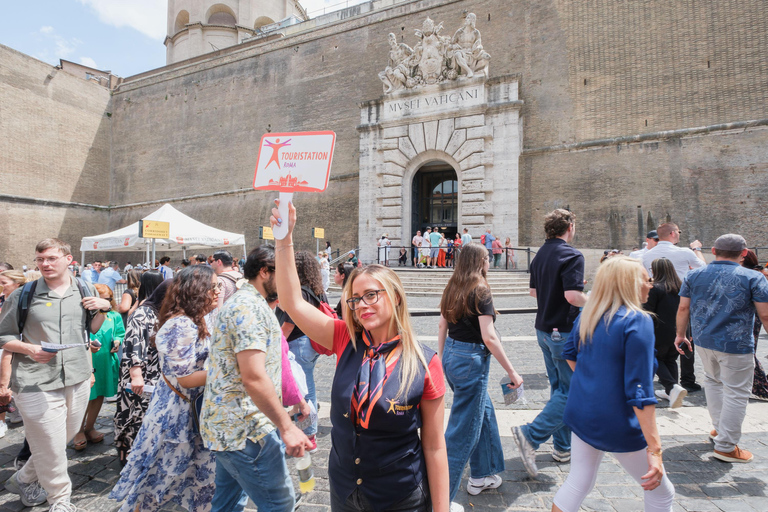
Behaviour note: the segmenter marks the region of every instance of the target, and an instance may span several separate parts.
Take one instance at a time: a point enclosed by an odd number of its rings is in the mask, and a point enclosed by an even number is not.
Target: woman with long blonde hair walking
[[[605,452],[611,452],[623,467],[642,486],[646,512],[668,512],[672,510],[674,487],[665,473],[662,461],[662,447],[656,423],[653,378],[655,366],[653,320],[642,307],[653,285],[641,263],[637,260],[623,256],[616,256],[604,262],[598,269],[590,296],[563,349],[563,357],[574,370],[563,420],[572,431],[571,442],[571,468],[567,479],[555,496],[552,510],[558,512],[576,512],[594,486],[601,461]]]

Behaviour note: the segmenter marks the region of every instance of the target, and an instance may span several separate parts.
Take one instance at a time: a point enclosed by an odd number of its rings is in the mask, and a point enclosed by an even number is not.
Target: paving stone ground
[[[750,464],[728,464],[712,459],[712,445],[706,436],[710,428],[703,391],[690,395],[682,409],[674,412],[661,403],[657,411],[664,452],[665,467],[676,489],[674,511],[679,512],[717,512],[768,511],[768,403],[753,400],[750,404],[741,445],[754,453],[756,459]],[[456,499],[469,511],[537,511],[550,510],[553,497],[570,470],[570,464],[556,464],[550,457],[551,443],[541,446],[536,457],[541,474],[535,481],[525,471],[510,432],[510,427],[530,421],[544,405],[548,397],[548,386],[542,358],[535,339],[532,314],[501,316],[497,322],[506,352],[525,381],[527,404],[504,406],[496,388],[503,372],[497,363],[492,363],[489,389],[495,402],[506,462],[504,482],[498,489],[486,491],[477,496],[467,495],[464,481]],[[101,430],[109,433],[103,443],[89,446],[85,452],[68,451],[70,462],[69,469],[74,488],[73,501],[86,511],[116,511],[120,505],[106,497],[119,477],[120,468],[112,442],[112,416],[115,406],[105,403],[98,425]],[[321,417],[318,438],[318,453],[313,457],[316,480],[316,490],[302,498],[299,510],[306,512],[330,512],[327,467],[330,445],[329,401],[334,362],[331,358],[321,357],[316,372]],[[595,488],[583,505],[582,510],[630,512],[643,510],[642,490],[609,455],[602,463]],[[23,424],[12,427],[0,443],[0,481],[13,475],[13,459],[23,440]],[[424,317],[415,319],[417,334],[428,345],[436,349],[437,317]],[[0,490],[0,512],[25,510],[17,496]],[[528,297],[510,297],[498,300],[497,308],[529,307],[535,305]],[[408,301],[412,308],[437,308],[438,298],[416,298]],[[758,352],[761,361],[768,365],[768,337],[762,335]],[[445,400],[449,409],[452,397],[449,390]],[[703,379],[701,367],[697,364],[697,377]],[[164,510],[175,511],[180,509],[170,507]],[[36,507],[41,512],[47,507]],[[333,304],[339,298],[331,297]]]

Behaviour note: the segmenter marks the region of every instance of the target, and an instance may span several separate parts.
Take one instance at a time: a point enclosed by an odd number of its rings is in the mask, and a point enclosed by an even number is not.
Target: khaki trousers
[[[696,346],[696,350],[699,354],[705,373],[705,391],[708,409],[714,428],[718,434],[714,441],[715,449],[727,453],[733,451],[740,441],[742,431],[742,425],[751,393],[754,374],[754,358],[753,353],[743,354],[730,354]]]
[[[89,400],[91,382],[87,380],[82,383],[47,392],[29,392],[15,394],[15,401],[23,418],[26,436],[32,455],[17,476],[19,481],[26,484],[38,481],[48,494],[48,501],[51,505],[60,501],[68,501],[72,491],[72,485],[68,473],[68,464],[66,446],[80,430]]]

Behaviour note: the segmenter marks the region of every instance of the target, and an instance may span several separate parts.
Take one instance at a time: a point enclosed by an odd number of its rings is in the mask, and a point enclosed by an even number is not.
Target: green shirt
[[[258,350],[266,353],[265,368],[279,398],[281,397],[281,379],[282,375],[281,356],[281,330],[275,315],[259,292],[250,283],[245,283],[221,308],[217,317],[210,344],[204,402],[201,415],[201,434],[205,447],[214,451],[235,451],[245,449],[247,439],[256,442],[274,430],[275,426],[256,406],[244,387],[236,355],[243,350]]]
[[[56,344],[83,344],[83,346],[60,351],[46,364],[38,363],[28,356],[20,353],[13,353],[12,366],[11,388],[15,393],[51,391],[77,384],[89,379],[92,373],[91,360],[87,346],[88,336],[85,330],[86,311],[81,304],[82,298],[74,279],[61,297],[53,293],[43,278],[39,278],[30,306],[24,327],[22,341],[40,346],[42,341]],[[21,286],[11,294],[3,307],[0,319],[0,348],[10,341],[20,339],[18,328],[18,303],[22,290]],[[93,296],[99,296],[89,283],[88,286]]]

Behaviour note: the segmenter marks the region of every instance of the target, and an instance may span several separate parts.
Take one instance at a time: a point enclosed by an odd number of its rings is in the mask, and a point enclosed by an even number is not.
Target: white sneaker
[[[449,512],[464,512],[464,507],[461,505],[455,502],[451,502]]]
[[[670,398],[668,394],[663,390],[656,390],[655,393],[656,397],[666,400],[669,400]]]
[[[684,388],[678,384],[674,384],[672,389],[669,394],[670,408],[678,408],[682,406],[683,400],[687,395],[688,391]]]
[[[554,461],[562,463],[569,462],[571,458],[571,451],[561,451],[554,448],[551,455]]]
[[[75,505],[68,501],[60,501],[50,506],[49,512],[79,512],[82,511],[75,506]]]
[[[27,484],[19,482],[17,476],[19,472],[15,472],[5,483],[5,488],[8,492],[19,495],[23,504],[28,507],[34,507],[44,503],[47,499],[47,493],[40,485],[37,481]]]
[[[485,490],[497,488],[502,484],[502,478],[498,475],[492,475],[481,479],[469,478],[467,485],[467,492],[471,495],[476,495]]]
[[[8,427],[5,421],[0,421],[0,438],[4,437],[7,433],[8,429]]]
[[[524,435],[519,425],[512,428],[513,437],[520,453],[522,461],[526,470],[532,478],[536,478],[538,474],[538,471],[535,460],[535,451]]]

